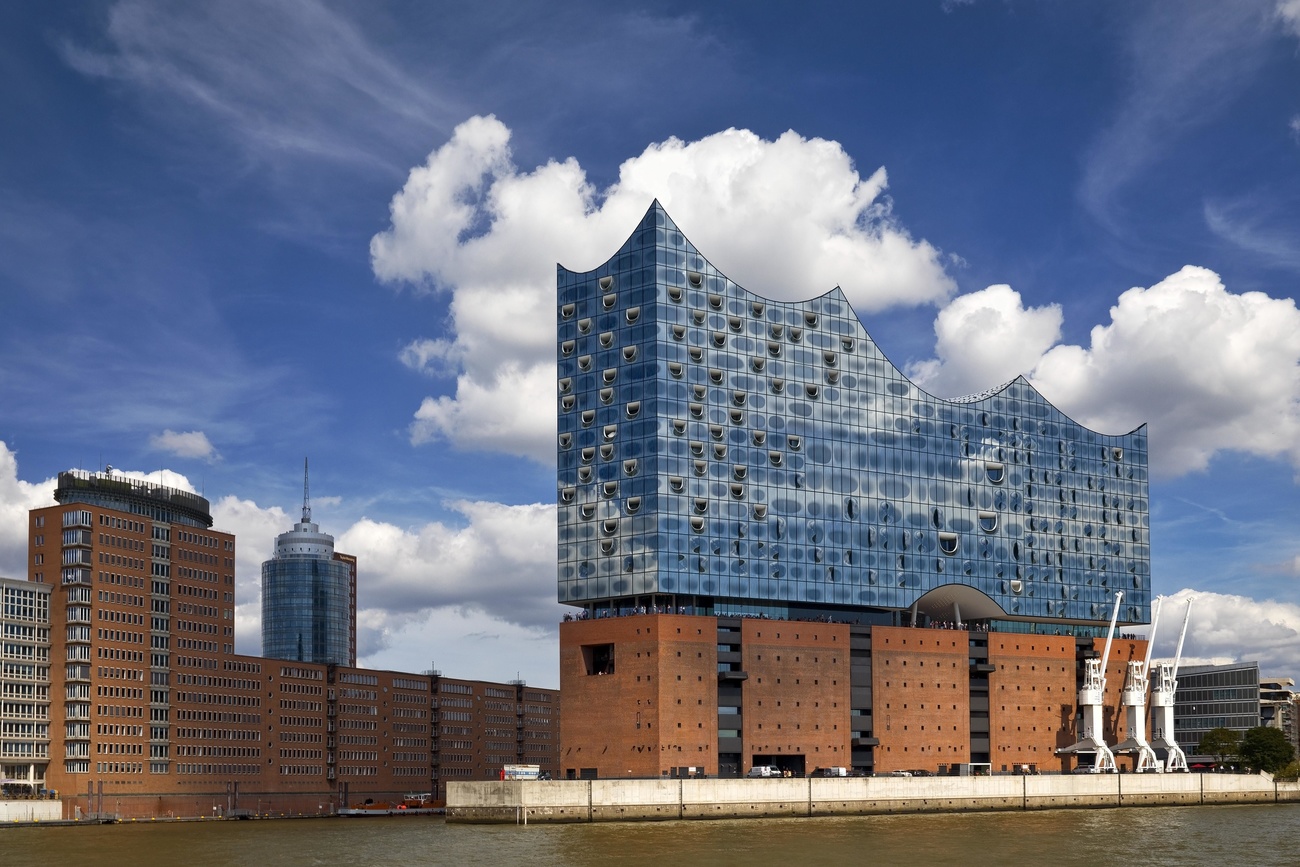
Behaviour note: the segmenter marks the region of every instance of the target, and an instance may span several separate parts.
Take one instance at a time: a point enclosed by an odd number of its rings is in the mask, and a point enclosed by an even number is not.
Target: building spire
[[[308,459],[304,457],[304,490],[302,512],[302,523],[306,524],[311,522],[311,512],[309,492]]]

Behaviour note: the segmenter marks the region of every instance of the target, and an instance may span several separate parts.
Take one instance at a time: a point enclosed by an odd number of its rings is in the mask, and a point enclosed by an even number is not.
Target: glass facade
[[[1175,701],[1175,738],[1189,760],[1213,761],[1216,757],[1199,754],[1199,745],[1203,737],[1213,728],[1227,728],[1241,736],[1244,732],[1261,724],[1260,679],[1258,663],[1254,661],[1224,665],[1190,666],[1179,669]]]
[[[1148,622],[1150,599],[1146,428],[1121,436],[1100,435],[1066,418],[1021,378],[981,395],[947,401],[922,392],[882,355],[839,289],[805,302],[775,302],[748,292],[719,273],[693,248],[656,201],[624,246],[603,265],[585,274],[558,268],[558,599],[591,612],[646,608],[900,623],[910,612],[1032,630],[1042,624],[1085,628],[1108,620],[1116,589],[1124,591],[1121,623]]]

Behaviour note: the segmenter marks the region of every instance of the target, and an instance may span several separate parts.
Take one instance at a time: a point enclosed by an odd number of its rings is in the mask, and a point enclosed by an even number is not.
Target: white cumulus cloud
[[[167,429],[160,434],[153,435],[150,439],[150,447],[182,458],[196,458],[211,462],[218,460],[221,456],[203,431],[178,432]]]
[[[1048,400],[1078,421],[1103,433],[1122,433],[1148,422],[1153,469],[1165,477],[1204,469],[1217,451],[1233,450],[1259,456],[1287,459],[1300,467],[1300,312],[1291,298],[1273,298],[1261,292],[1231,293],[1212,270],[1188,265],[1150,287],[1135,287],[1123,293],[1110,311],[1110,322],[1092,328],[1088,346],[1058,344],[1061,315],[1057,307],[1028,308],[1010,287],[996,286],[955,299],[936,317],[936,358],[912,365],[909,371],[927,388],[946,395],[989,388],[1024,373]]]
[[[554,263],[585,271],[612,255],[656,197],[709,259],[739,284],[768,297],[788,300],[813,297],[840,285],[859,312],[944,301],[955,289],[940,252],[926,241],[913,239],[894,216],[884,168],[862,178],[840,144],[788,132],[769,142],[746,130],[732,129],[689,142],[673,139],[653,144],[620,166],[618,182],[602,190],[589,182],[577,160],[553,161],[526,171],[514,164],[509,146],[510,130],[495,117],[474,117],[458,126],[452,138],[414,169],[391,203],[391,227],[371,239],[372,268],[379,279],[451,293],[452,342],[418,340],[403,350],[402,361],[417,370],[450,360],[460,366],[455,394],[425,399],[410,430],[415,443],[441,437],[458,446],[502,451],[550,461],[554,445]]]
[[[1261,601],[1242,596],[1190,589],[1184,589],[1164,599],[1153,657],[1173,659],[1188,597],[1194,598],[1183,651],[1183,665],[1190,664],[1259,661],[1262,675],[1292,674],[1300,669],[1300,605],[1269,600]]]
[[[1019,294],[1008,285],[994,285],[958,297],[940,311],[935,321],[937,358],[912,366],[908,372],[917,383],[934,393],[947,396],[978,392],[1008,381],[1033,369],[1041,357],[1060,337],[1063,318],[1059,304],[1026,309]]]
[[[1135,287],[1123,293],[1111,311],[1111,323],[1093,327],[1089,347],[1057,345],[1046,353],[1035,368],[1032,380],[1049,398],[1088,426],[1107,432],[1123,432],[1146,420],[1150,426],[1153,468],[1165,475],[1203,469],[1217,450],[1235,450],[1261,456],[1287,458],[1300,465],[1300,314],[1293,299],[1275,299],[1261,292],[1229,293],[1215,272],[1189,265],[1149,288]]]
[[[28,511],[54,505],[55,478],[35,483],[25,482],[18,477],[17,455],[4,441],[0,441],[0,577],[27,579]]]
[[[461,527],[436,522],[410,529],[363,518],[338,536],[337,549],[356,555],[367,578],[361,595],[364,606],[395,613],[447,608],[471,610],[527,626],[553,625],[560,614],[554,591],[556,515],[552,504],[512,506],[486,502],[459,501],[451,504],[466,520]]]

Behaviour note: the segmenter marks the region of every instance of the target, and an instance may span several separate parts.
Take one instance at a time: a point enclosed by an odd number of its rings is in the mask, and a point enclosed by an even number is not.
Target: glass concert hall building
[[[881,353],[838,288],[808,301],[788,303],[761,298],[730,281],[703,258],[656,201],[623,247],[603,265],[584,274],[558,268],[558,601],[586,609],[587,616],[649,610],[905,624],[921,619],[990,623],[1000,630],[1092,633],[1109,619],[1115,590],[1125,591],[1120,623],[1147,623],[1150,600],[1146,427],[1118,436],[1101,435],[1067,418],[1022,378],[981,394],[947,400],[924,393]]]
[[[743,775],[758,766],[801,775],[821,766],[870,773],[917,769],[949,774],[964,766],[1070,772],[1078,758],[1059,751],[1077,742],[1079,723],[1071,712],[1085,659],[1099,655],[1117,591],[1123,591],[1120,623],[1147,623],[1150,601],[1146,432],[1100,435],[1068,419],[1021,378],[983,394],[948,400],[925,394],[884,357],[838,289],[801,303],[778,302],[749,293],[712,268],[656,202],[615,256],[588,273],[558,270],[558,598],[579,610],[560,625],[561,772],[565,777]],[[1117,640],[1108,671],[1107,703],[1117,704],[1126,660],[1143,658],[1145,641]],[[1102,736],[1116,743],[1115,714]]]

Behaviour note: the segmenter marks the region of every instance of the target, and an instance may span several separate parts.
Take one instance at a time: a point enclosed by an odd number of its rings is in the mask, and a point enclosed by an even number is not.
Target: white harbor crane
[[[1101,659],[1091,658],[1084,660],[1085,666],[1084,685],[1080,688],[1078,701],[1082,719],[1079,741],[1072,746],[1059,749],[1058,754],[1094,753],[1095,759],[1091,769],[1093,773],[1116,773],[1114,756],[1104,739],[1102,723],[1106,680],[1105,674],[1123,592],[1117,590],[1111,619]]]
[[[1165,752],[1164,767],[1165,772],[1187,771],[1186,756],[1174,737],[1174,702],[1177,685],[1177,674],[1189,619],[1193,598],[1189,598],[1173,662],[1162,661],[1156,664],[1151,697],[1152,725],[1152,738],[1151,745],[1155,750]]]
[[[1161,608],[1161,599],[1156,599],[1146,656],[1142,662],[1131,660],[1127,663],[1126,678],[1122,694],[1122,703],[1126,712],[1126,739],[1114,747],[1114,754],[1136,754],[1135,772],[1163,772],[1163,767],[1151,745],[1146,741],[1146,696],[1149,678],[1151,657]]]

